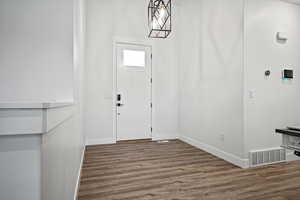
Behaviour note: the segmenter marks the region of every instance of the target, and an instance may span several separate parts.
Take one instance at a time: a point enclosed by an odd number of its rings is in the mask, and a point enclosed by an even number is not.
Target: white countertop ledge
[[[40,102],[42,103],[36,102],[0,102],[0,109],[46,109],[62,107],[70,106],[74,105],[74,102],[70,101],[64,101],[59,102]]]
[[[41,134],[47,133],[54,129],[66,121],[73,116],[75,109],[74,102],[60,102],[55,102],[36,103],[32,102],[0,102],[0,136],[15,135]]]

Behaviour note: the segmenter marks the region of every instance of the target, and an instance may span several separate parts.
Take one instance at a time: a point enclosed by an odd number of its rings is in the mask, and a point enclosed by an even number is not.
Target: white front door
[[[117,97],[117,110],[116,108],[117,114],[117,140],[130,140],[151,138],[151,110],[152,105],[151,100],[151,84],[152,80],[151,73],[151,47],[147,46],[139,45],[124,44],[118,43],[116,51],[117,61],[116,69],[117,91],[116,95]]]

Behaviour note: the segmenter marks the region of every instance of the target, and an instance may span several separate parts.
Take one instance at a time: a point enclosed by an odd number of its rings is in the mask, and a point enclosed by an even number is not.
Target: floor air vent
[[[253,167],[265,165],[282,162],[286,161],[286,150],[281,148],[277,148],[279,149],[264,150],[260,151],[251,151],[249,156],[250,160],[250,167]]]

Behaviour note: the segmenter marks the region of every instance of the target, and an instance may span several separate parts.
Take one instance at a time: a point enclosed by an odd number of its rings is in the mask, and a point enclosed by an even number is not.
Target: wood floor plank
[[[106,145],[90,146],[86,148],[85,159],[83,165],[78,200],[296,200],[300,200],[300,162],[283,163],[251,169],[241,169],[227,162],[212,155],[187,144],[179,140],[173,140],[168,143],[159,143],[148,140],[141,140],[139,141],[126,141],[111,145]]]

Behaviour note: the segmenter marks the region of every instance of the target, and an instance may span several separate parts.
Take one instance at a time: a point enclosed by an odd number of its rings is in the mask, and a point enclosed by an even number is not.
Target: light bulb
[[[165,19],[166,15],[166,11],[165,8],[161,7],[159,11],[160,15],[160,17],[158,18]]]

